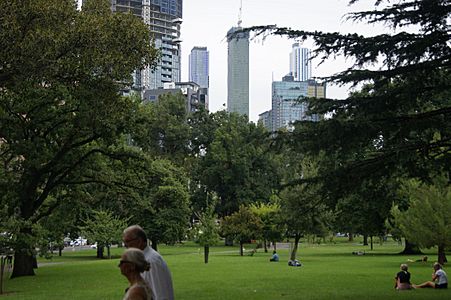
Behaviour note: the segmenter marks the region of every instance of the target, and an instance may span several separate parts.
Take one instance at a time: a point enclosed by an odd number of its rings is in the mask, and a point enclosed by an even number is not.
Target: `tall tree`
[[[376,10],[352,13],[347,16],[347,20],[384,25],[389,33],[366,36],[355,33],[350,34],[314,32],[269,26],[254,27],[243,30],[253,30],[260,34],[274,34],[302,40],[313,39],[315,56],[323,61],[341,55],[354,64],[347,69],[324,79],[330,84],[350,85],[364,88],[344,99],[305,99],[311,113],[322,114],[329,116],[318,122],[303,121],[296,124],[291,141],[299,152],[315,155],[322,151],[328,159],[323,160],[318,177],[335,196],[328,198],[337,199],[359,187],[365,179],[389,176],[400,177],[405,175],[427,179],[438,169],[449,173],[451,164],[451,84],[449,34],[449,17],[451,6],[449,0],[402,0],[394,2],[387,0],[375,0]],[[350,5],[359,1],[351,0]]]
[[[328,228],[328,224],[333,221],[331,213],[324,201],[324,194],[321,189],[321,185],[317,183],[303,183],[298,185],[286,186],[280,193],[281,204],[280,213],[280,218],[287,228],[287,236],[294,238],[294,246],[290,255],[290,260],[295,260],[300,239],[305,234],[324,235]],[[311,178],[317,175],[318,169],[317,163],[313,159],[305,158],[301,161],[300,174],[293,174],[294,177],[301,176],[307,178]]]
[[[148,30],[141,20],[129,14],[113,14],[109,8],[109,1],[88,0],[84,10],[77,12],[75,0],[5,0],[0,7],[0,129],[0,150],[1,167],[7,181],[0,193],[2,206],[8,205],[10,215],[14,215],[21,224],[15,233],[17,240],[15,255],[13,277],[34,275],[33,264],[32,224],[51,213],[62,199],[54,197],[52,203],[48,203],[49,197],[74,184],[101,181],[96,178],[98,167],[95,163],[95,156],[104,156],[110,159],[128,157],[127,151],[120,151],[113,146],[121,134],[133,127],[129,118],[137,109],[132,99],[124,98],[119,95],[120,89],[131,82],[132,71],[148,64],[153,64],[158,53],[152,46]]]
[[[139,224],[145,229],[149,239],[152,241],[152,246],[156,251],[159,243],[173,244],[180,241],[184,238],[189,226],[189,220],[191,212],[189,206],[188,181],[185,174],[181,168],[166,160],[156,159],[158,160],[150,161],[146,171],[143,175],[143,187],[131,213],[133,215],[132,222]]]
[[[245,117],[234,113],[218,112],[213,117],[217,124],[213,139],[199,163],[197,173],[197,179],[210,191],[215,191],[219,198],[218,211],[220,216],[229,215],[238,210],[241,204],[246,205],[254,201],[267,201],[275,188],[279,183],[275,168],[273,167],[269,150],[269,136],[265,129],[252,123],[248,123]]]
[[[401,193],[409,198],[410,202],[409,208],[405,211],[401,211],[395,206],[392,210],[396,223],[404,234],[407,239],[416,243],[421,247],[429,248],[437,246],[438,250],[438,262],[442,264],[447,261],[445,253],[445,249],[451,246],[451,190],[448,177],[441,175],[434,180],[432,184],[422,183],[420,181],[412,179],[406,182]]]

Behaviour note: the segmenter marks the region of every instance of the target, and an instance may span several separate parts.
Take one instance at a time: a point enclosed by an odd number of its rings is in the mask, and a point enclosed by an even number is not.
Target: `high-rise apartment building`
[[[154,37],[155,46],[161,50],[161,60],[153,71],[149,66],[141,70],[137,70],[134,75],[134,84],[133,88],[139,90],[162,88],[165,83],[174,82],[179,82],[181,78],[180,67],[181,69],[181,49],[180,28],[182,21],[182,6],[183,0],[111,0],[111,7],[113,11],[120,12],[130,12],[135,15],[142,18],[144,23],[148,25],[152,36]]]
[[[206,47],[193,47],[189,56],[189,81],[197,83],[201,88],[209,88],[209,52]]]
[[[227,32],[228,50],[228,84],[227,107],[228,112],[236,112],[249,117],[249,32],[234,33],[242,28],[240,27],[233,27]]]
[[[305,81],[312,78],[312,70],[310,58],[311,52],[309,49],[300,47],[299,43],[294,43],[292,46],[292,51],[290,54],[290,72],[293,77],[295,81]]]

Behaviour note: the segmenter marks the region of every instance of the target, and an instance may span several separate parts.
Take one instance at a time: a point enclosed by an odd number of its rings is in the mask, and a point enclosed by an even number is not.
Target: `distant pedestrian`
[[[160,254],[156,251],[148,246],[148,240],[145,232],[139,225],[134,225],[125,229],[123,233],[123,240],[125,247],[129,248],[132,247],[142,250],[146,259],[150,264],[150,270],[143,273],[142,276],[147,284],[150,286],[152,293],[152,300],[173,300],[174,296],[171,273],[166,263]]]

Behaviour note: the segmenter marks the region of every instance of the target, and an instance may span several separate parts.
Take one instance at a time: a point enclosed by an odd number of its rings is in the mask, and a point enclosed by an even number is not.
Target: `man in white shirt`
[[[139,225],[134,225],[125,229],[123,233],[123,240],[125,247],[129,248],[130,247],[141,249],[144,253],[146,259],[150,264],[150,270],[142,273],[142,277],[152,290],[152,300],[173,300],[174,298],[171,273],[166,263],[160,254],[152,248],[148,246],[148,240],[145,232]]]

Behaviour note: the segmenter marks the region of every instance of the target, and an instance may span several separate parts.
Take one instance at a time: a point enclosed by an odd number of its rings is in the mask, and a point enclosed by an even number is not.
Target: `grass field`
[[[345,242],[334,244],[315,245],[301,243],[297,257],[304,263],[302,267],[288,267],[289,249],[279,249],[280,263],[269,263],[270,254],[260,250],[252,256],[239,257],[237,247],[213,247],[209,264],[203,264],[203,255],[198,246],[191,244],[176,246],[161,246],[159,250],[165,258],[172,272],[176,299],[180,300],[227,299],[353,299],[451,299],[451,290],[439,290],[427,289],[397,292],[393,288],[395,275],[399,269],[399,265],[409,259],[417,259],[421,256],[406,256],[396,255],[403,248],[395,243],[376,244],[373,251],[369,251],[369,247]],[[70,251],[63,253],[63,257],[54,257],[51,261],[39,260],[41,266],[36,270],[37,276],[6,280],[4,284],[7,295],[0,295],[0,299],[122,299],[128,281],[121,276],[117,266],[119,256],[123,249],[113,249],[114,258],[110,260],[99,260],[94,258],[96,250]],[[427,255],[431,258],[429,263],[409,263],[409,270],[412,274],[412,283],[419,283],[430,279],[432,271],[431,265],[436,256],[432,249]],[[366,255],[357,257],[351,252],[365,249]],[[447,271],[451,278],[451,268]]]

